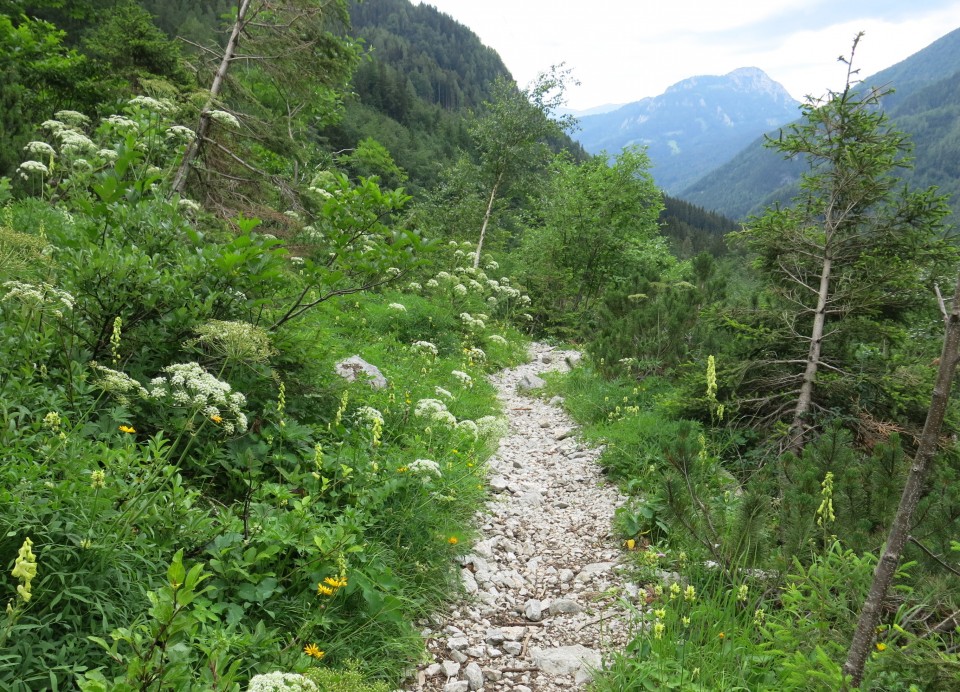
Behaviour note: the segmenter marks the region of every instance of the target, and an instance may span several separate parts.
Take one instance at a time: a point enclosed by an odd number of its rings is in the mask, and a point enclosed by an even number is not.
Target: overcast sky
[[[580,110],[610,103],[626,103],[661,94],[668,86],[694,75],[721,75],[740,67],[759,67],[798,99],[843,87],[844,72],[836,57],[848,53],[855,33],[865,31],[855,62],[864,78],[902,60],[960,26],[960,0],[709,0],[588,0],[579,2],[556,0],[428,0],[430,4],[473,30],[484,43],[497,51],[521,87],[554,64],[565,62],[582,85],[570,89],[567,105]]]

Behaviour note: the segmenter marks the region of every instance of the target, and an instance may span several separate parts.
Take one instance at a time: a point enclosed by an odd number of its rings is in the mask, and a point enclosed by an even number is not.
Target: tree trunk
[[[890,527],[885,549],[875,570],[872,584],[862,609],[843,669],[844,674],[852,677],[854,686],[859,686],[862,680],[865,662],[872,647],[883,601],[891,584],[900,560],[903,547],[908,539],[913,514],[919,501],[925,476],[937,450],[940,433],[960,352],[960,278],[958,278],[950,311],[946,318],[945,332],[938,373],[920,442],[904,487],[897,513]]]
[[[227,72],[236,52],[241,32],[245,25],[245,19],[252,0],[240,0],[236,20],[224,51],[222,59],[212,82],[208,98],[201,112],[196,132],[196,137],[190,144],[185,152],[171,186],[172,192],[182,195],[185,189],[186,183],[190,168],[199,154],[210,125],[210,109],[219,97]]]
[[[480,233],[479,239],[473,264],[474,269],[479,267],[481,253],[485,238],[486,231],[492,214],[492,210],[498,189],[504,177],[504,172],[502,169],[492,188],[486,209]]]
[[[830,286],[832,263],[831,257],[824,257],[818,294],[818,300],[811,332],[807,362],[788,435],[785,450],[799,456],[803,449],[806,439],[805,420],[811,408],[813,389],[820,361],[826,317],[826,308],[830,295]]]

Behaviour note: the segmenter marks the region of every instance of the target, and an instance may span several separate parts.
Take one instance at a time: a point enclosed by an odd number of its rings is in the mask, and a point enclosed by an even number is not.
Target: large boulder
[[[335,368],[336,373],[350,382],[354,382],[358,380],[367,382],[372,387],[376,389],[380,389],[387,386],[387,380],[378,368],[362,359],[357,355],[355,355],[336,363]]]

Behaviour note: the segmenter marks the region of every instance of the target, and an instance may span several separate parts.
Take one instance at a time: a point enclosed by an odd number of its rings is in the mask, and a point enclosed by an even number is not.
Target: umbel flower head
[[[276,353],[272,346],[269,335],[263,328],[241,321],[230,321],[210,320],[196,328],[197,338],[188,343],[192,345],[201,345],[228,361],[251,363],[263,363]]]
[[[163,369],[166,375],[157,377],[150,381],[149,394],[150,399],[169,402],[176,406],[192,409],[194,413],[200,412],[207,419],[214,420],[228,435],[245,432],[247,428],[247,417],[241,409],[246,403],[246,397],[241,393],[232,391],[231,385],[218,379],[204,369],[196,362],[170,365]]]

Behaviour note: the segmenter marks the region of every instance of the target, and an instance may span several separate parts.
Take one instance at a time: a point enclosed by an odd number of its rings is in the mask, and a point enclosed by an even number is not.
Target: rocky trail
[[[591,678],[591,670],[600,667],[602,652],[621,647],[628,640],[628,619],[622,599],[636,596],[637,586],[626,582],[617,567],[621,549],[610,528],[614,510],[626,499],[604,480],[596,461],[600,451],[577,443],[574,424],[555,400],[548,402],[523,394],[545,370],[566,370],[579,354],[533,343],[530,362],[491,376],[510,422],[510,430],[490,463],[491,500],[478,520],[482,535],[470,554],[461,559],[461,574],[468,598],[452,605],[441,622],[421,623],[433,662],[419,668],[407,691],[454,692],[483,691],[548,692],[582,689]]]

